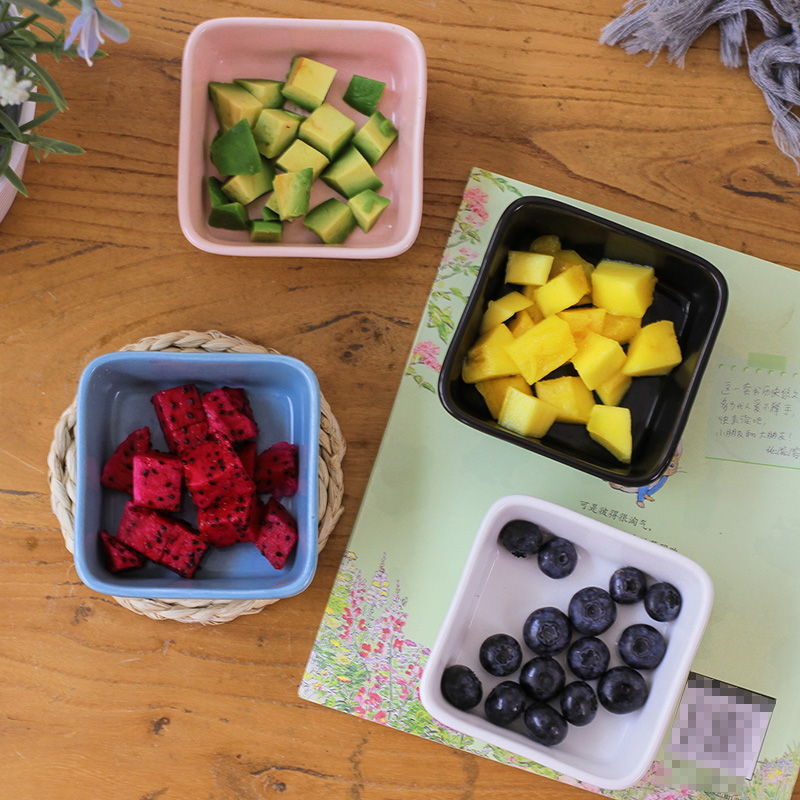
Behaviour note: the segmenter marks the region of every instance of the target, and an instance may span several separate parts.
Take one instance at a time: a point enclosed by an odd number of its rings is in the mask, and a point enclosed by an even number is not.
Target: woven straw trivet
[[[324,548],[329,536],[342,513],[343,479],[341,464],[345,451],[345,442],[337,422],[325,398],[320,396],[321,421],[320,425],[319,460],[318,552]],[[52,508],[59,521],[67,549],[72,553],[74,546],[74,518],[76,455],[74,432],[76,417],[76,401],[63,412],[55,427],[54,438],[48,456],[48,481],[50,486]],[[241,615],[256,613],[277,599],[239,600],[201,600],[128,598],[114,596],[115,600],[127,609],[154,619],[203,624],[218,624],[230,621]],[[273,353],[278,352],[240,338],[213,331],[180,331],[146,338],[122,348],[123,351]]]

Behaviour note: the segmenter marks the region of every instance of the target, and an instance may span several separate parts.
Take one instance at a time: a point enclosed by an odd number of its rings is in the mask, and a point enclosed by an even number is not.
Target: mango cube
[[[557,378],[539,381],[535,385],[536,396],[557,409],[556,421],[560,422],[584,424],[588,422],[590,412],[596,403],[592,392],[588,389],[579,376],[565,376]]]
[[[508,388],[512,387],[528,395],[534,395],[530,385],[519,375],[496,378],[477,382],[475,386],[482,396],[493,419],[497,420]]]
[[[576,339],[576,343],[580,339],[590,330],[601,335],[604,327],[604,321],[607,313],[604,309],[588,306],[589,307],[569,308],[556,314],[558,316],[568,322]]]
[[[465,383],[474,383],[492,378],[503,377],[519,373],[519,367],[506,351],[506,346],[516,341],[511,332],[504,324],[500,324],[479,337],[473,346],[468,350],[462,366],[462,378]]]
[[[554,257],[550,255],[527,251],[512,251],[508,253],[505,277],[506,283],[541,286],[548,280]]]
[[[527,298],[519,292],[513,291],[498,299],[489,301],[480,326],[479,332],[483,333],[499,324],[504,323],[519,311],[528,307],[533,303]]]
[[[508,322],[508,326],[514,336],[518,337],[533,327],[536,323],[526,309],[522,309],[516,313],[512,319]]]
[[[607,337],[614,339],[622,344],[628,344],[641,328],[641,318],[637,317],[616,315],[606,313],[602,330],[598,332]]]
[[[578,345],[576,354],[572,357],[572,363],[582,380],[591,391],[622,369],[627,357],[621,345],[613,339],[609,339],[592,331],[588,331]]]
[[[531,305],[525,309],[535,324],[544,319],[544,315],[536,303],[534,292],[540,287],[534,286],[522,286],[521,293],[527,298],[531,300]]]
[[[614,406],[597,404],[591,411],[587,425],[587,431],[593,440],[605,448],[619,461],[623,463],[630,463],[632,452],[632,441],[631,414],[629,409],[621,406]]]
[[[627,360],[623,368],[623,373],[631,377],[665,375],[681,362],[682,356],[672,320],[662,320],[645,325],[629,344]]]
[[[508,388],[505,397],[498,419],[498,424],[502,427],[524,436],[540,438],[546,434],[556,419],[557,410],[545,402],[534,396],[526,394],[514,388]]]
[[[529,249],[533,252],[554,256],[561,248],[561,242],[558,236],[550,234],[546,234],[538,237],[533,241]]]
[[[509,332],[512,341],[505,345],[505,351],[517,367],[515,371],[520,373],[529,384],[533,384],[570,360],[578,349],[568,323],[556,316],[551,316],[536,324],[533,328],[516,338]]]
[[[534,298],[539,308],[546,318],[578,303],[590,290],[590,285],[583,268],[579,265],[574,265],[555,277],[550,279],[543,285],[534,290]]]
[[[632,377],[625,375],[621,370],[606,380],[595,388],[595,392],[603,404],[614,406],[619,405],[630,387],[633,381]]]
[[[603,259],[597,266],[591,275],[593,305],[604,308],[608,313],[625,316],[642,317],[652,303],[654,290],[657,281],[653,267]]]

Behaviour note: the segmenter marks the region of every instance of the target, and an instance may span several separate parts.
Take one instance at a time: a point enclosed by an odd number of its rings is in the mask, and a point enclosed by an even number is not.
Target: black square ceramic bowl
[[[439,396],[446,410],[461,422],[487,434],[612,483],[627,486],[644,486],[658,479],[668,465],[678,445],[726,310],[728,293],[725,279],[715,266],[696,255],[568,204],[532,195],[515,201],[504,211],[493,234],[474,287],[446,355],[439,379]],[[535,237],[549,234],[559,236],[563,249],[573,249],[594,265],[604,258],[652,266],[658,279],[653,302],[642,323],[668,319],[673,321],[684,361],[667,376],[636,378],[621,404],[631,410],[633,442],[631,464],[622,464],[589,436],[583,425],[555,423],[542,439],[525,437],[500,427],[490,414],[477,388],[462,381],[461,372],[465,355],[478,336],[481,319],[489,301],[514,288],[504,283],[507,255],[510,250],[528,250]]]

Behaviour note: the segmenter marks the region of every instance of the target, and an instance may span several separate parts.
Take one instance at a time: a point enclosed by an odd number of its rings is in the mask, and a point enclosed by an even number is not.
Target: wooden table
[[[0,676],[0,795],[21,800],[123,798],[333,798],[581,798],[584,792],[302,701],[296,691],[381,439],[411,343],[470,168],[475,165],[798,270],[798,172],[773,144],[767,108],[745,71],[724,69],[711,33],[690,52],[685,69],[597,44],[602,27],[621,11],[621,0],[572,0],[357,2],[345,6],[302,0],[291,9],[297,16],[385,20],[408,26],[423,39],[429,66],[423,223],[417,242],[405,255],[378,262],[228,258],[196,251],[181,235],[175,210],[181,54],[188,34],[199,22],[212,17],[267,15],[273,7],[253,2],[127,0],[122,9],[106,9],[130,27],[132,39],[124,47],[106,42],[110,57],[93,65],[63,62],[52,68],[71,105],[45,132],[83,145],[86,155],[28,162],[25,177],[31,198],[17,200],[0,226],[0,385],[5,406],[0,434]],[[318,574],[307,592],[217,627],[158,621],[134,614],[80,583],[50,504],[46,460],[54,425],[74,396],[79,375],[90,359],[149,335],[184,329],[219,329],[301,358],[315,370],[347,441],[344,513],[321,556]]]

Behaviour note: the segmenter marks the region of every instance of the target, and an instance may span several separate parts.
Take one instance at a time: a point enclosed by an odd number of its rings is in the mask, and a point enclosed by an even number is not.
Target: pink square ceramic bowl
[[[194,28],[185,45],[182,72],[178,182],[179,219],[183,233],[194,246],[208,252],[225,255],[373,259],[394,257],[406,251],[415,241],[421,223],[423,138],[427,87],[426,56],[419,38],[411,31],[397,24],[363,21],[250,18],[214,18]],[[209,158],[209,146],[218,129],[207,91],[209,81],[231,82],[234,78],[266,78],[284,80],[294,55],[303,55],[337,68],[337,74],[326,99],[361,125],[367,118],[341,100],[354,73],[386,83],[378,109],[398,127],[399,136],[374,169],[385,185],[378,192],[392,201],[370,233],[356,229],[342,245],[325,245],[298,220],[284,226],[282,243],[251,243],[246,232],[212,228],[206,223],[210,211],[205,178],[217,174]],[[318,179],[312,192],[311,206],[337,194]]]

